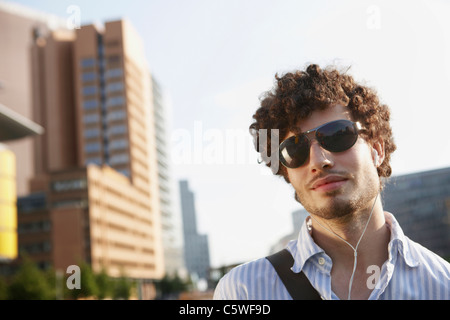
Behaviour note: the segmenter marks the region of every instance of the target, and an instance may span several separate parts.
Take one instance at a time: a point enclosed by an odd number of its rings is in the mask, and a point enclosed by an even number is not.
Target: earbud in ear
[[[374,160],[374,164],[377,168],[378,166],[378,153],[376,149],[374,148],[373,147],[373,151],[372,151]]]

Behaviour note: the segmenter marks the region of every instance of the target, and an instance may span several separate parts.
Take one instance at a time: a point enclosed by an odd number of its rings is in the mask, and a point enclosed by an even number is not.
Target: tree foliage
[[[99,273],[94,273],[88,263],[84,262],[79,262],[80,272],[80,288],[69,289],[67,285],[67,281],[71,282],[69,273],[64,276],[60,271],[59,277],[56,271],[52,268],[43,271],[30,259],[26,256],[22,256],[22,262],[16,272],[10,277],[0,276],[0,300],[44,300],[67,299],[130,299],[134,285],[133,281],[127,278],[126,274],[123,271],[119,278],[114,278],[109,276],[106,269],[102,269]]]
[[[8,289],[8,299],[13,300],[47,300],[54,299],[54,292],[50,282],[45,273],[40,270],[27,256],[23,256],[23,262],[17,272],[13,277]]]

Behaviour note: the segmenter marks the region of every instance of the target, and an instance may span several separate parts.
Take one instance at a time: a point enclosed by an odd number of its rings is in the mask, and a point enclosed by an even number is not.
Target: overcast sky
[[[242,262],[265,256],[273,243],[292,230],[291,211],[301,208],[293,199],[293,190],[280,178],[271,175],[269,169],[257,164],[257,154],[253,151],[248,129],[262,93],[271,88],[275,74],[305,67],[308,63],[333,64],[344,67],[351,66],[350,71],[356,79],[376,89],[382,101],[391,107],[393,130],[398,149],[393,155],[392,164],[394,175],[450,166],[449,118],[450,64],[450,7],[447,1],[308,1],[229,0],[91,1],[64,0],[29,1],[14,1],[68,19],[72,15],[67,10],[71,4],[78,6],[82,24],[128,18],[142,38],[151,71],[166,91],[168,104],[171,109],[170,137],[173,160],[172,167],[174,180],[187,179],[196,198],[199,232],[209,234],[212,266]]]

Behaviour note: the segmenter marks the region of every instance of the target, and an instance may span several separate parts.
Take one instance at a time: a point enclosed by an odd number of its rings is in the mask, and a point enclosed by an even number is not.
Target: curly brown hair
[[[297,124],[300,119],[306,119],[314,110],[323,110],[333,105],[340,104],[348,108],[354,121],[359,121],[364,129],[360,134],[367,142],[372,143],[380,139],[384,142],[385,158],[382,164],[377,168],[379,177],[389,177],[392,173],[390,162],[391,155],[396,149],[390,124],[390,111],[388,106],[380,103],[375,90],[357,83],[351,75],[347,74],[348,69],[342,73],[334,67],[329,66],[322,70],[317,64],[310,64],[305,71],[298,70],[281,75],[275,74],[276,83],[273,89],[264,93],[261,99],[261,105],[253,116],[254,121],[249,128],[255,140],[255,147],[259,153],[267,155],[272,154],[271,146],[277,145],[287,136],[289,131],[298,132]],[[272,145],[271,136],[269,133],[264,144],[258,149],[261,129],[278,129],[278,143]],[[286,168],[281,165],[273,166],[278,169],[274,174],[281,175],[289,183]],[[263,157],[265,164],[272,169],[270,157]],[[277,155],[279,150],[274,150]]]

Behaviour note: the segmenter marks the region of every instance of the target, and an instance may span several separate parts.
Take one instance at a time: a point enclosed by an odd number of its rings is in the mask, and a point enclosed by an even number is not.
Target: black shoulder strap
[[[283,283],[291,296],[295,300],[320,300],[321,298],[317,291],[313,287],[303,272],[295,273],[290,269],[294,263],[294,259],[290,253],[286,248],[276,253],[266,257],[271,263],[277,272]]]

